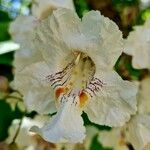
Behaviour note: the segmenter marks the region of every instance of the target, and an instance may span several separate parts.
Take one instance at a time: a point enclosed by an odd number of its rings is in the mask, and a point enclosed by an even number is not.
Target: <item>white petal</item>
[[[42,126],[44,123],[48,118],[47,116],[36,116],[35,118],[31,120],[32,119],[26,118],[28,117],[23,118],[19,133],[18,134],[16,138],[15,143],[20,147],[18,148],[22,150],[32,145],[32,147],[35,143],[36,144],[33,138],[31,132],[30,134],[29,130],[33,125],[37,125]],[[14,120],[13,121],[11,127],[9,129],[9,137],[5,140],[9,143],[11,143],[18,128],[20,122],[21,121],[16,119]]]
[[[33,42],[36,50],[37,49],[40,50],[43,57],[47,62],[49,66],[49,67],[58,69],[59,66],[66,57],[68,57],[72,51],[66,44],[63,39],[62,32],[66,32],[66,36],[68,37],[70,35],[67,35],[67,31],[70,31],[69,34],[73,31],[76,30],[74,26],[69,22],[69,20],[70,18],[70,21],[75,20],[80,20],[79,19],[76,14],[69,10],[65,9],[61,9],[53,12],[53,14],[46,19],[42,21],[35,31],[35,37]],[[64,18],[61,16],[65,16]],[[66,65],[62,64],[64,65],[63,67]]]
[[[93,138],[97,135],[99,131],[98,130],[96,127],[90,126],[86,126],[86,133],[87,133],[86,137],[83,142],[84,143],[74,143],[76,144],[70,143],[65,143],[60,146],[62,147],[66,150],[89,150],[92,143]]]
[[[150,144],[150,116],[148,115],[138,115],[134,117],[133,117],[129,123],[128,126],[129,132],[128,139],[133,145],[136,150],[142,150],[149,142]]]
[[[3,41],[5,42],[0,42],[0,54],[4,54],[9,52],[18,50],[20,46],[18,46],[20,45],[11,41]]]
[[[72,100],[70,97],[67,102],[63,103],[57,113],[52,119],[51,121],[47,123],[44,127],[40,128],[39,128],[35,126],[31,128],[31,131],[36,132],[42,136],[46,141],[57,143],[58,142],[69,142],[73,143],[82,142],[85,137],[85,129],[83,125],[83,121],[81,117],[81,112],[73,103],[72,105]]]
[[[16,17],[18,18],[10,24],[10,26],[9,31],[12,37],[15,42],[18,42],[23,44],[25,39],[27,42],[28,40],[28,38],[32,31],[38,24],[38,23],[37,19],[32,16],[18,16],[20,17]]]
[[[122,34],[117,25],[112,21],[108,18],[101,15],[100,12],[96,11],[91,11],[85,15],[82,20],[81,31],[84,35],[88,36],[85,38],[91,38],[91,42],[94,41],[96,42],[92,42],[98,45],[96,46],[93,45],[93,48],[89,49],[86,53],[90,54],[89,55],[94,61],[96,65],[97,69],[104,69],[104,70],[108,69],[112,69],[116,62],[118,58],[121,54],[123,50],[123,43]],[[96,41],[97,39],[97,43]]]
[[[85,111],[88,115],[89,119],[93,122],[97,123],[98,124],[112,126],[121,126],[126,122],[129,120],[131,114],[134,114],[136,111],[136,102],[137,86],[132,83],[127,81],[123,81],[119,75],[117,73],[113,72],[108,72],[98,76],[99,79],[107,85],[103,85],[103,86],[96,94],[89,102]]]
[[[50,14],[51,14],[53,10],[58,9],[56,8],[60,7],[66,8],[74,10],[74,5],[72,0],[41,0],[43,1],[39,0],[34,0],[33,4],[32,5],[32,14],[39,19],[41,19],[45,18]]]
[[[34,110],[40,113],[51,113],[56,111],[55,103],[54,98],[55,100],[54,93],[54,92],[52,88],[49,84],[48,82],[45,82],[46,76],[50,74],[51,72],[51,71],[45,62],[37,62],[39,63],[32,64],[20,72],[16,74],[14,82],[16,89],[17,89],[22,93],[24,97],[24,101],[26,105],[29,110]]]
[[[75,12],[67,9],[58,9],[53,12],[51,16],[44,20],[38,28],[35,35],[35,46],[37,46],[37,49],[41,49],[43,55],[46,60],[50,65],[52,62],[56,64],[58,63],[57,60],[61,58],[65,58],[68,55],[73,51],[80,51],[85,53],[89,55],[95,63],[97,70],[108,70],[112,68],[116,62],[122,51],[123,46],[122,35],[117,26],[117,25],[107,18],[103,17],[99,12],[93,11],[90,12],[83,17],[82,22],[81,21]],[[92,30],[91,32],[91,26],[93,26]],[[60,58],[60,54],[62,55]]]
[[[16,73],[21,71],[26,67],[30,65],[39,61],[42,61],[43,59],[41,55],[40,51],[33,49],[28,48],[24,46],[22,47],[21,48],[21,49],[16,52],[15,52],[13,65],[15,66],[15,71]]]
[[[141,84],[138,97],[138,111],[139,113],[150,114],[150,78],[148,77],[149,78],[145,78],[145,79],[141,81]]]
[[[14,65],[16,69],[15,71],[17,72],[23,69],[28,65],[30,65],[32,63],[43,60],[43,59],[40,52],[39,53],[38,49],[35,49],[32,41],[34,36],[33,31],[35,28],[39,23],[37,19],[36,19],[32,16],[19,16],[15,21],[10,24],[10,26],[9,31],[14,41],[20,44],[20,50],[18,50],[15,54]]]
[[[124,137],[121,137],[122,128],[114,128],[110,131],[100,131],[98,139],[101,144],[102,142],[103,147],[112,148],[115,150],[129,150],[126,144],[126,141],[124,140],[127,140],[122,138]]]
[[[134,27],[134,31],[130,32],[130,33],[126,40],[125,41],[125,53],[126,53],[133,56],[133,60],[132,61],[133,67],[134,67],[138,69],[146,68],[150,69],[150,49],[149,51],[150,43],[150,20],[148,20],[144,25],[140,26],[136,26]]]

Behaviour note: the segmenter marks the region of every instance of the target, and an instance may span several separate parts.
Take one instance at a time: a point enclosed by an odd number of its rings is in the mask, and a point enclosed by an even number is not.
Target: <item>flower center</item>
[[[81,107],[84,106],[88,99],[89,95],[92,97],[93,94],[95,94],[95,91],[99,89],[102,85],[102,83],[99,79],[95,78],[94,77],[94,76],[96,69],[95,65],[92,59],[86,54],[81,52],[75,51],[73,54],[73,58],[71,55],[69,59],[72,58],[67,64],[65,68],[58,72],[54,74],[47,76],[48,81],[50,81],[51,85],[54,88],[55,92],[55,96],[57,101],[59,99],[61,102],[64,97],[74,96],[74,100],[76,96],[79,96],[80,104]]]

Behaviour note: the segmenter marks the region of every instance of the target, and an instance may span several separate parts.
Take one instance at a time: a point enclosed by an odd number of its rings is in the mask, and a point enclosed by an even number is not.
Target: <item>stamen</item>
[[[80,52],[75,60],[74,64],[75,63],[76,66],[78,64],[80,59],[81,54]]]

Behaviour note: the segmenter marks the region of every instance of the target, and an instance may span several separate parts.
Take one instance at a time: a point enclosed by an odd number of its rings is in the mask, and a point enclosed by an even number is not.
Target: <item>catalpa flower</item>
[[[106,148],[113,148],[115,150],[130,150],[129,147],[129,146],[132,147],[128,144],[131,144],[127,142],[124,134],[124,128],[123,130],[120,126],[119,128],[114,128],[110,131],[102,131],[99,133],[98,140],[101,144],[102,142],[103,147]]]
[[[37,142],[34,137],[35,135],[36,134],[29,133],[29,129],[34,125],[36,124],[37,125],[42,126],[44,123],[46,119],[47,121],[48,116],[38,116],[40,115],[37,116],[33,119],[32,119],[25,117],[22,119],[22,121],[19,132],[17,135],[15,142],[16,143],[19,150],[38,150],[36,149],[37,143]],[[9,135],[7,139],[6,140],[7,143],[10,144],[12,142],[17,131],[20,123],[20,120],[18,119],[14,119],[9,129]]]
[[[92,11],[88,13],[82,19],[79,19],[76,13],[68,9],[56,9],[49,17],[42,21],[40,23],[34,31],[34,40],[32,41],[35,49],[41,51],[42,60],[25,67],[24,69],[16,74],[15,81],[16,86],[23,94],[25,103],[29,109],[38,111],[40,113],[49,113],[57,110],[57,112],[50,121],[46,123],[44,127],[40,128],[34,126],[31,130],[40,134],[46,141],[54,142],[72,142],[74,143],[83,141],[85,137],[85,129],[81,115],[84,110],[91,121],[101,125],[116,126],[120,126],[129,120],[131,114],[134,114],[136,110],[136,100],[137,86],[130,82],[122,80],[120,76],[112,69],[121,53],[123,48],[122,41],[122,35],[115,23],[101,15],[98,11]]]
[[[137,150],[149,150],[150,138],[150,106],[149,108],[150,98],[149,90],[150,84],[150,78],[147,78],[142,81],[141,80],[140,89],[138,95],[138,111],[136,115],[132,116],[130,120],[122,127],[118,128],[114,128],[110,131],[104,131],[100,132],[99,137],[99,141],[106,147],[113,148],[116,150],[130,150],[131,148]],[[109,140],[109,139],[113,139],[114,140]]]
[[[135,26],[133,31],[131,31],[129,35],[125,41],[125,48],[124,52],[132,56],[132,63],[134,68],[141,69],[145,68],[150,69],[150,20],[147,20],[144,25],[140,26]]]
[[[150,142],[150,116],[145,114],[140,114],[132,117],[131,120],[122,127],[120,128],[114,128],[110,131],[101,131],[101,133],[99,135],[99,142],[101,142],[104,147],[108,148],[112,148],[116,150],[131,150],[129,149],[142,150],[150,150],[145,148],[147,147],[147,146]]]

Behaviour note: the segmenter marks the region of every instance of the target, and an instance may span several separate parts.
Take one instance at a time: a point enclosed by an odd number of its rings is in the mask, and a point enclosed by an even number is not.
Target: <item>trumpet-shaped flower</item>
[[[128,145],[126,144],[128,144],[125,138],[125,136],[122,128],[114,128],[110,131],[101,131],[99,134],[98,141],[102,143],[103,147],[112,148],[115,150],[129,150]]]
[[[90,120],[98,124],[112,126],[120,126],[129,120],[131,114],[134,114],[136,110],[136,100],[137,86],[130,82],[122,80],[120,76],[112,69],[121,53],[123,48],[122,41],[122,35],[115,23],[101,15],[98,11],[92,11],[88,13],[80,20],[76,14],[76,13],[68,9],[59,9],[53,11],[52,15],[40,22],[40,23],[34,31],[34,37],[32,41],[35,49],[40,50],[43,60],[31,64],[16,74],[15,81],[16,87],[23,93],[25,102],[28,108],[38,111],[40,113],[49,113],[57,109],[57,114],[53,116],[53,118],[41,128],[34,126],[31,130],[40,134],[45,140],[53,142],[65,142],[69,141],[74,143],[83,141],[85,137],[85,128],[83,125],[83,121],[81,117],[82,111],[86,112]],[[28,48],[28,43],[26,43]]]
[[[144,148],[147,150],[150,150],[145,148],[150,143],[150,116],[145,114],[140,114],[138,115],[133,116],[130,121],[122,127],[120,128],[114,128],[110,131],[101,131],[101,133],[99,135],[99,142],[101,142],[104,147],[107,147],[112,148],[116,150],[130,150],[130,148],[137,150],[143,150]],[[112,139],[114,140],[109,140]]]
[[[150,20],[147,20],[143,26],[135,26],[134,29],[129,35],[125,41],[125,47],[124,52],[132,56],[133,57],[132,60],[133,67],[140,69],[145,68],[150,69]]]
[[[20,150],[30,150],[28,149],[33,150],[38,150],[34,148],[36,147],[36,142],[34,138],[35,134],[29,133],[29,129],[34,125],[36,124],[37,125],[42,126],[46,120],[47,120],[48,116],[37,116],[33,119],[32,120],[26,117],[23,118],[21,123],[21,127],[20,124],[20,120],[16,119],[12,122],[12,124],[9,129],[9,137],[5,140],[10,144],[14,139],[14,137],[17,131],[19,126],[20,126],[20,129],[16,138],[15,142]]]
[[[116,150],[130,150],[130,147],[132,147],[136,150],[149,150],[150,138],[150,111],[149,102],[150,104],[149,92],[148,92],[150,85],[150,78],[146,78],[141,82],[139,94],[138,99],[138,113],[135,115],[131,117],[130,121],[123,126],[124,127],[116,128],[112,129],[110,132],[106,131],[100,133],[99,136],[99,141],[106,147],[110,147],[115,149]],[[110,137],[114,140],[109,140],[110,138]]]

